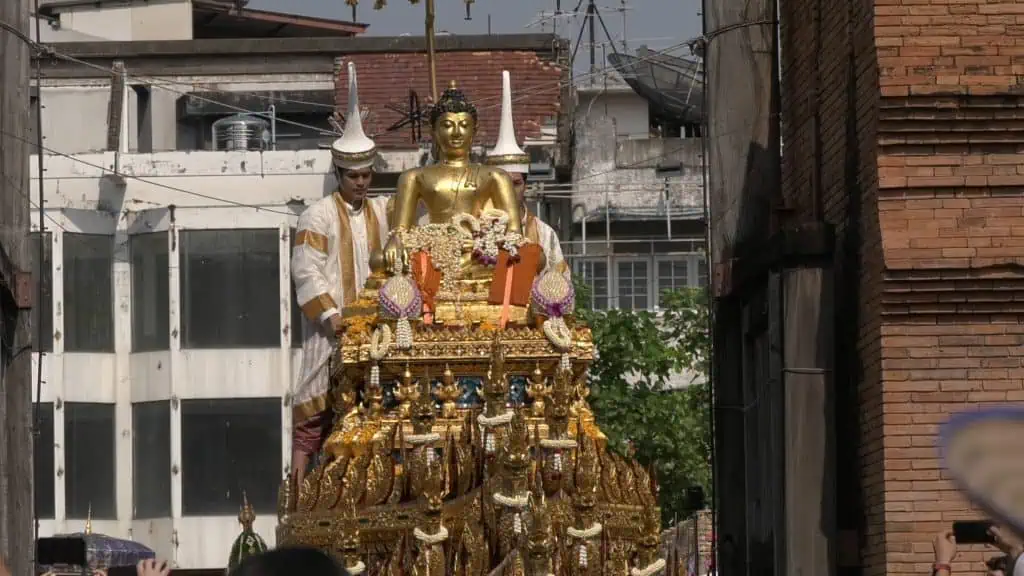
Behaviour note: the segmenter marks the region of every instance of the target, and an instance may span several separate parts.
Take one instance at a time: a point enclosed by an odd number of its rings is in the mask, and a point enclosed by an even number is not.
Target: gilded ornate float
[[[452,87],[443,97],[435,124],[435,142],[460,142],[438,164],[413,170],[400,178],[396,213],[401,216],[383,251],[370,259],[374,272],[357,301],[344,310],[346,328],[331,366],[334,422],[316,467],[298,484],[287,478],[280,490],[278,544],[317,546],[339,557],[351,573],[441,575],[519,574],[523,575],[616,574],[650,575],[665,565],[657,558],[660,527],[654,482],[645,468],[609,451],[588,404],[587,371],[595,355],[591,331],[572,315],[573,286],[564,272],[546,268],[540,247],[522,238],[508,213],[480,206],[509,206],[517,219],[506,173],[455,161],[467,154],[476,115],[462,95]],[[412,226],[416,197],[438,209],[426,226]],[[525,397],[511,397],[512,382],[525,380]],[[472,380],[481,384],[469,394],[460,386]]]

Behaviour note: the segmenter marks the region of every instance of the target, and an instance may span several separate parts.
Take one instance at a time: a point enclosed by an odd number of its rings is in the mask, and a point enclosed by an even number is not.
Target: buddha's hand
[[[401,239],[400,234],[392,234],[384,248],[384,262],[386,271],[391,275],[397,275],[405,272],[408,267],[408,258]]]

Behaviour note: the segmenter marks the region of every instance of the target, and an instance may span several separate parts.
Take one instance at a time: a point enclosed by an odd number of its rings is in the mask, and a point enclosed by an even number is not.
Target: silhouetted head
[[[233,570],[229,576],[342,576],[346,574],[342,567],[329,556],[317,549],[298,547],[278,548],[256,556],[248,557]]]

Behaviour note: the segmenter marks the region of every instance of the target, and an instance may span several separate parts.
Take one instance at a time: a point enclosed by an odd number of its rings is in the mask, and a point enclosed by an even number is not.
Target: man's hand
[[[170,568],[168,567],[166,562],[153,559],[149,559],[138,562],[137,568],[137,576],[168,576],[170,572]]]
[[[293,450],[292,455],[292,476],[295,481],[296,490],[301,489],[309,463],[310,459],[309,455],[299,450]],[[295,497],[297,497],[297,493],[296,491]]]
[[[342,316],[339,312],[329,317],[327,323],[327,324],[332,333],[336,335],[340,335],[344,333],[345,329],[345,326],[342,321]]]
[[[409,268],[408,257],[399,234],[394,234],[387,242],[383,250],[383,255],[385,270],[391,275],[396,275],[404,273]]]
[[[1018,559],[1024,551],[1024,540],[1017,534],[1007,527],[994,525],[989,529],[988,533],[993,537],[994,545],[1010,558],[1009,564],[1012,568]]]
[[[957,554],[956,541],[952,531],[946,530],[937,534],[933,541],[933,545],[935,556],[935,564],[950,565]]]

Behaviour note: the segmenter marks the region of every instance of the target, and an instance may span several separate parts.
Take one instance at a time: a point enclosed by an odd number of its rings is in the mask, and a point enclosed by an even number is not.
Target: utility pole
[[[29,67],[30,63],[30,12],[27,0],[0,0],[0,337],[0,488],[0,553],[6,560],[11,573],[19,576],[33,573],[33,495],[31,378],[30,283],[31,258],[28,243],[29,223],[29,160],[31,136]]]
[[[594,0],[589,0],[587,11],[587,16],[589,27],[589,39],[590,73],[593,74],[597,72],[596,55],[596,42],[595,19],[597,8]]]

